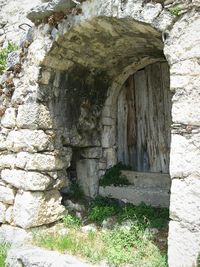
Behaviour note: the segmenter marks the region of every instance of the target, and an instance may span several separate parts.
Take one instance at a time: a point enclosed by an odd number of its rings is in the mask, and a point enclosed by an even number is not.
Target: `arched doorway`
[[[149,65],[144,68],[139,70],[128,78],[122,87],[118,96],[117,105],[117,160],[127,165],[130,165],[134,171],[143,172],[150,172],[169,173],[170,136],[171,114],[171,93],[169,89],[170,85],[169,74],[169,68],[167,63],[163,61]]]

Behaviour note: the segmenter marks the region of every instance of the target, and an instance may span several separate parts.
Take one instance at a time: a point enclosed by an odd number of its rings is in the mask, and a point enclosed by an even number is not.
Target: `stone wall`
[[[7,94],[6,79],[2,83],[3,91],[1,99],[5,108],[1,120],[0,167],[1,171],[0,188],[0,222],[24,228],[29,228],[53,222],[62,217],[64,209],[61,205],[60,189],[68,186],[67,172],[74,157],[79,180],[88,195],[94,196],[98,190],[97,183],[100,176],[109,167],[116,163],[115,134],[116,100],[123,84],[130,75],[149,64],[163,60],[163,41],[164,43],[164,53],[170,67],[171,89],[174,93],[172,109],[172,135],[170,169],[172,181],[170,209],[169,246],[169,267],[193,266],[200,250],[199,201],[199,129],[200,123],[199,112],[199,36],[200,18],[198,9],[199,1],[189,1],[177,8],[176,1],[168,6],[150,1],[119,1],[101,0],[85,1],[77,7],[74,2],[54,0],[42,4],[29,12],[28,17],[35,25],[26,36],[28,43],[27,47],[22,47],[23,51],[22,69],[20,73],[9,72],[5,75],[12,75],[14,87],[12,94]]]
[[[27,14],[30,10],[33,7],[40,4],[42,0],[27,1],[29,0],[17,0],[19,1],[11,0],[1,0],[0,3],[0,46],[6,46],[9,41],[14,43],[17,45],[19,45],[24,31],[18,27],[24,23],[28,23],[29,25],[33,25],[30,20],[26,18]],[[29,27],[25,26],[24,28],[25,30]]]
[[[172,266],[195,266],[195,260],[200,250],[200,227],[199,223],[200,209],[199,188],[200,179],[199,175],[200,165],[199,135],[200,129],[200,121],[199,112],[200,108],[199,95],[199,87],[200,83],[199,76],[200,72],[198,60],[199,56],[199,44],[200,38],[197,33],[200,25],[200,21],[199,12],[190,11],[186,14],[175,23],[166,42],[165,49],[165,54],[171,67],[171,89],[174,93],[172,107],[172,118],[173,122],[172,129],[171,157],[170,162],[170,173],[172,180],[171,194],[170,215],[171,221],[169,227],[169,265]]]
[[[60,204],[61,198],[57,188],[62,187],[65,182],[63,172],[63,166],[70,163],[66,161],[65,163],[56,157],[54,152],[53,135],[50,116],[46,107],[35,102],[36,98],[35,95],[37,88],[37,80],[39,69],[37,66],[32,66],[21,59],[24,66],[20,73],[16,73],[12,70],[8,70],[0,77],[1,85],[1,95],[0,99],[1,115],[3,115],[1,119],[0,146],[0,167],[1,171],[0,188],[0,222],[27,228],[51,222],[60,218],[64,209]],[[7,47],[8,42],[11,42],[18,46],[22,46],[29,27],[23,25],[24,31],[18,27],[25,22],[32,26],[34,24],[26,18],[27,13],[33,6],[41,3],[41,1],[34,1],[22,0],[20,1],[1,1],[1,31],[0,42],[3,47]],[[17,61],[11,64],[19,63],[19,57],[17,55]],[[12,81],[12,86],[7,85],[9,81]],[[20,50],[15,53],[19,55]]]

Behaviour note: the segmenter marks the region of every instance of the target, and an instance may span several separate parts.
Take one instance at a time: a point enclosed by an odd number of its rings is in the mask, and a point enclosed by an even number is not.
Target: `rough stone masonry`
[[[0,143],[0,221],[4,229],[11,226],[27,229],[57,221],[63,216],[64,208],[61,204],[60,189],[68,187],[69,167],[75,164],[79,181],[87,195],[93,197],[98,193],[98,180],[105,170],[117,162],[116,147],[116,103],[121,87],[130,75],[150,64],[166,60],[170,68],[170,89],[173,93],[172,102],[171,146],[170,155],[170,176],[172,180],[170,207],[170,218],[168,244],[168,262],[170,267],[194,267],[200,250],[200,90],[200,21],[199,0],[182,1],[102,0],[82,1],[78,4],[69,0],[33,1],[24,0],[16,1],[12,0],[8,1],[0,0],[0,44],[5,47],[10,40],[22,48],[6,72],[0,76],[0,106],[1,120]],[[21,68],[20,72],[13,71],[16,64],[20,64]],[[25,32],[17,27],[22,24]]]

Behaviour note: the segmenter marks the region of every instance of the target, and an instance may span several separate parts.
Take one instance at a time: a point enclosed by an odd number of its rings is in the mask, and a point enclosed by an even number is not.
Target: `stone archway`
[[[163,59],[163,48],[170,67],[171,89],[175,92],[172,102],[172,138],[170,166],[170,173],[172,180],[172,190],[170,208],[169,247],[169,267],[192,266],[195,262],[200,249],[199,206],[199,153],[198,149],[199,133],[199,81],[198,77],[199,73],[199,36],[192,34],[200,28],[199,12],[191,10],[187,12],[174,23],[172,15],[159,4],[131,0],[120,2],[94,0],[82,2],[82,14],[77,15],[72,14],[58,23],[57,28],[42,24],[34,28],[33,42],[30,46],[27,58],[24,64],[25,75],[17,86],[9,105],[1,122],[4,131],[1,137],[5,145],[1,146],[2,152],[0,156],[1,170],[1,184],[0,188],[3,193],[0,198],[1,222],[24,228],[29,228],[53,222],[61,218],[63,209],[60,203],[59,189],[63,186],[61,177],[67,178],[65,172],[70,164],[74,147],[80,148],[81,162],[86,167],[87,181],[87,188],[91,188],[92,184],[97,181],[100,173],[116,162],[115,143],[115,135],[111,134],[115,129],[116,105],[113,105],[123,84],[130,75],[149,64],[159,61]],[[100,102],[96,101],[96,94],[91,93],[89,100],[82,94],[81,101],[65,106],[68,86],[77,84],[80,88],[95,89],[99,76],[103,82],[103,96],[97,98]],[[45,3],[42,8],[31,11],[29,17],[37,24],[43,21],[43,16],[52,15],[52,7]],[[95,133],[98,142],[91,145],[91,133],[96,126],[100,121],[100,132]],[[67,116],[80,126],[79,130],[71,124],[67,125]],[[164,34],[164,48],[161,36],[161,32],[166,30],[169,25],[171,31]],[[70,114],[69,105],[78,107],[78,112]],[[103,107],[97,103],[104,103],[101,117],[95,106]],[[88,115],[94,112],[94,119],[88,121]],[[92,47],[88,45],[91,41],[92,36],[95,40]],[[64,111],[64,119],[59,116]],[[55,11],[61,11],[57,5]],[[94,194],[96,189],[88,193]],[[81,74],[81,79],[75,79]],[[133,47],[133,38],[135,42]]]
[[[40,79],[40,84],[41,91],[48,92],[48,98],[44,99],[52,115],[53,125],[56,135],[59,153],[63,154],[62,150],[70,149],[77,155],[72,157],[72,166],[71,171],[77,174],[77,178],[87,196],[96,196],[98,189],[98,180],[101,175],[106,169],[114,164],[111,154],[115,153],[115,134],[110,130],[109,121],[113,121],[111,116],[104,115],[107,105],[109,90],[115,78],[121,75],[127,67],[132,66],[139,67],[145,64],[159,61],[163,59],[163,44],[161,38],[161,34],[147,24],[128,19],[122,19],[102,17],[98,17],[74,27],[67,35],[58,39],[44,59],[41,75],[45,77],[45,73],[49,73],[49,79],[46,85],[42,84],[44,80]],[[113,112],[111,107],[107,112]]]

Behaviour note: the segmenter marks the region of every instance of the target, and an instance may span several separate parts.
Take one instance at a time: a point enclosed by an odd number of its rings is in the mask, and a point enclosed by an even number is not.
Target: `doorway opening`
[[[122,87],[117,100],[117,155],[118,161],[131,166],[133,171],[142,172],[146,172],[169,173],[170,144],[171,106],[170,77],[168,64],[164,61],[149,65],[144,68],[139,70],[128,78]]]

